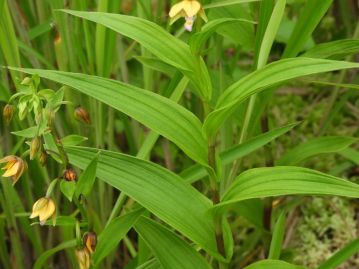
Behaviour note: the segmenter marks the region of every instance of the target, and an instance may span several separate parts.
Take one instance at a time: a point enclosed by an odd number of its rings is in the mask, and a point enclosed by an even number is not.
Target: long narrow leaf
[[[331,153],[340,151],[348,147],[352,144],[358,140],[352,137],[345,137],[334,136],[330,137],[322,137],[316,138],[302,144],[301,144],[290,150],[285,154],[277,161],[277,165],[298,165],[303,161],[311,157],[324,153]]]
[[[315,29],[331,5],[334,0],[312,0],[307,2],[298,20],[283,54],[283,58],[295,57],[301,51]]]
[[[96,173],[97,177],[131,197],[144,207],[211,253],[216,253],[216,246],[214,232],[214,226],[212,217],[208,212],[213,204],[208,199],[178,176],[175,174],[153,163],[118,153],[107,151],[101,151],[98,160]],[[71,164],[85,169],[97,153],[97,149],[77,147],[66,148]]]
[[[287,262],[276,260],[263,260],[265,261],[260,261],[252,264],[244,268],[245,269],[305,269],[305,267],[295,265],[287,263]]]
[[[243,157],[260,148],[268,143],[273,140],[289,131],[297,125],[296,123],[294,124],[290,124],[286,126],[274,129],[266,133],[257,136],[249,140],[244,143],[237,145],[233,147],[220,154],[221,161],[224,166],[231,163],[235,160]],[[180,176],[186,180],[187,182],[192,183],[206,176],[207,173],[204,167],[200,165],[193,165],[180,173]]]
[[[141,209],[129,213],[125,215],[116,218],[103,230],[99,236],[98,241],[95,252],[93,258],[94,264],[97,264],[109,254],[119,243],[127,233],[134,225],[137,220],[145,210]]]
[[[187,269],[191,268],[202,269],[210,269],[211,267],[199,253],[185,241],[163,226],[145,217],[140,217],[135,226],[136,230],[153,252],[158,260],[162,265],[164,269]]]
[[[214,135],[223,122],[225,120],[232,114],[239,104],[252,95],[263,91],[269,87],[285,81],[303,76],[344,69],[359,68],[359,64],[355,63],[340,61],[335,61],[323,59],[316,59],[300,57],[298,58],[286,59],[274,62],[261,69],[254,72],[231,85],[220,98],[214,111],[208,115],[203,126],[208,136]]]
[[[287,195],[334,195],[355,198],[359,198],[359,185],[346,180],[306,168],[286,166],[279,166],[275,167],[256,168],[247,171],[238,176],[228,190],[223,196],[221,203],[216,206],[218,208],[245,200],[255,198],[260,198]]]
[[[133,86],[116,81],[99,77],[82,74],[57,71],[34,69],[22,69],[12,68],[12,69],[31,74],[37,74],[41,77],[69,86],[97,99],[102,102],[132,117],[175,143],[187,154],[196,161],[203,164],[207,163],[207,143],[202,133],[202,125],[198,118],[186,109],[174,102],[157,94],[137,88]]]
[[[336,253],[330,258],[318,267],[317,269],[334,269],[336,268],[346,261],[352,256],[358,253],[359,251],[359,239],[357,239],[351,242],[342,249],[340,250]]]
[[[211,98],[211,83],[208,71],[203,61],[200,57],[194,57],[191,52],[188,45],[170,34],[158,25],[152,22],[136,17],[123,15],[98,12],[88,12],[68,10],[61,10],[63,12],[95,22],[107,27],[121,34],[137,41],[145,48],[159,58],[165,62],[180,69],[184,74],[190,78],[201,96],[208,100]]]

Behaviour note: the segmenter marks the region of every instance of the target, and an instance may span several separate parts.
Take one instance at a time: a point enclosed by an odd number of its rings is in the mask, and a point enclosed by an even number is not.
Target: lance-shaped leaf
[[[98,242],[95,253],[94,252],[93,258],[94,264],[98,264],[102,260],[109,255],[112,250],[116,248],[116,247],[123,238],[134,225],[137,220],[145,210],[143,209],[136,210],[119,217],[115,218],[101,233],[98,238]]]
[[[202,269],[211,269],[211,266],[207,262],[192,246],[162,225],[150,219],[141,216],[135,225],[136,232],[137,231],[155,255],[158,261],[162,264],[163,268],[180,269],[187,269],[191,268]]]
[[[272,63],[263,68],[248,75],[230,86],[223,94],[218,101],[215,110],[209,114],[204,123],[204,128],[208,136],[213,136],[224,121],[234,112],[238,105],[252,95],[263,91],[267,88],[285,81],[303,76],[337,70],[355,68],[359,68],[359,63],[354,63],[342,61],[335,61],[323,59],[316,59],[301,57],[295,58],[280,60]]]
[[[95,22],[113,30],[116,32],[135,40],[156,56],[165,62],[180,69],[194,84],[199,94],[206,100],[210,100],[211,94],[211,81],[206,67],[202,58],[193,56],[188,45],[170,34],[158,25],[149,21],[138,17],[98,12],[88,12],[68,10],[62,10],[63,12]]]
[[[323,173],[310,169],[298,167],[286,166],[279,166],[275,167],[270,167],[250,169],[238,176],[223,197],[220,204],[215,207],[218,208],[245,200],[255,198],[260,198],[287,195],[331,195],[355,198],[359,198],[359,185],[346,180]]]
[[[301,266],[290,264],[286,262],[278,260],[265,260],[257,262],[256,262],[244,268],[245,269],[306,269],[306,268]]]
[[[213,218],[208,212],[212,206],[212,202],[177,175],[160,166],[150,162],[126,155],[108,151],[101,151],[98,158],[96,176],[112,186],[120,190],[127,195],[135,200],[144,207],[161,219],[176,229],[211,253],[216,253],[216,245]],[[69,157],[70,163],[83,169],[91,162],[97,153],[97,149],[77,147],[71,147],[66,149]]]
[[[196,161],[202,164],[207,164],[207,142],[202,133],[202,125],[199,119],[192,113],[175,102],[154,93],[126,84],[117,81],[84,74],[48,70],[34,69],[22,69],[12,68],[12,69],[31,74],[37,74],[41,77],[69,86],[102,102],[128,115],[162,135],[176,144],[189,156]]]
[[[326,58],[339,59],[344,57],[348,55],[359,53],[359,40],[357,39],[341,39],[343,40],[338,40],[320,44],[307,51],[302,55],[300,55],[304,57],[319,58]]]
[[[226,18],[222,18],[220,19],[216,19],[209,22],[205,25],[203,27],[200,32],[199,32],[190,37],[189,44],[191,49],[195,54],[199,53],[202,47],[205,43],[217,29],[228,24],[237,23],[249,23],[256,24],[256,22],[244,19]]]
[[[273,140],[289,131],[297,125],[297,123],[293,123],[295,124],[290,124],[283,127],[277,128],[269,131],[265,133],[259,135],[241,144],[235,146],[219,154],[222,164],[223,165],[228,165],[234,161],[243,157],[262,147]],[[208,175],[206,169],[202,166],[197,164],[192,166],[191,166],[181,172],[180,176],[188,182],[192,183]]]
[[[331,153],[340,151],[346,148],[358,140],[358,139],[351,137],[330,136],[326,137],[322,137],[313,139],[297,146],[290,150],[285,154],[278,160],[277,164],[282,166],[285,165],[298,165],[303,161],[313,156],[325,153]]]

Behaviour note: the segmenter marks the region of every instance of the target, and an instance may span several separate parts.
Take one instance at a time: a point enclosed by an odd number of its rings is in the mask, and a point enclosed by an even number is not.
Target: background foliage
[[[9,178],[1,178],[0,199],[0,268],[147,268],[182,269],[197,268],[296,269],[311,268],[326,269],[358,267],[358,207],[355,200],[359,198],[358,171],[359,157],[357,140],[359,121],[358,98],[359,7],[355,0],[224,0],[200,1],[209,21],[196,18],[192,32],[185,31],[183,17],[170,26],[169,9],[179,1],[156,0],[122,1],[98,0],[0,0],[0,105],[5,111],[0,123],[1,156],[16,155],[26,160],[28,169],[14,186]],[[34,202],[45,195],[56,202],[56,215],[42,226],[35,220],[29,219]],[[97,234],[96,251],[89,250],[86,239],[89,232]],[[83,263],[77,254],[84,249],[88,263]]]

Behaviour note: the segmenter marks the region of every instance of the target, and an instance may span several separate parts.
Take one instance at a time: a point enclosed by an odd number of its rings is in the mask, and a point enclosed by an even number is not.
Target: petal
[[[48,219],[53,215],[56,209],[55,205],[51,199],[48,199],[47,202],[46,206],[39,212],[39,216],[40,224],[42,224],[43,225],[46,221]]]
[[[175,4],[171,9],[169,13],[169,15],[171,18],[176,16],[177,15],[182,11],[186,1],[182,1],[182,2]]]
[[[6,177],[14,176],[19,170],[21,163],[17,162],[15,162],[11,167],[7,168],[6,172],[1,176]]]
[[[13,166],[16,162],[16,160],[11,160],[13,161],[10,161],[1,169],[6,170]]]
[[[208,19],[206,15],[204,10],[201,8],[199,12],[200,17],[207,23],[208,21]]]
[[[0,163],[4,163],[14,161],[16,161],[16,156],[10,155],[11,156],[7,156],[1,159],[0,158]]]
[[[201,4],[197,1],[186,1],[183,8],[185,12],[188,17],[192,17],[196,15],[199,11],[201,8]]]

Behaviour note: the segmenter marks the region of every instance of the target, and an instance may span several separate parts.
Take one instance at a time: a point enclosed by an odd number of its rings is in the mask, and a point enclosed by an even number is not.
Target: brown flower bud
[[[68,168],[64,171],[63,178],[67,181],[76,181],[77,179],[77,175],[74,169],[70,168]]]
[[[14,112],[14,107],[12,105],[8,104],[6,104],[3,110],[3,117],[6,124],[9,124],[13,116]]]
[[[91,122],[89,114],[84,108],[79,106],[79,107],[76,108],[74,112],[74,115],[76,119],[83,122],[87,124],[91,124]]]
[[[30,160],[33,160],[36,156],[39,150],[41,145],[40,143],[40,139],[39,137],[35,137],[31,142],[30,147]]]
[[[47,162],[47,156],[46,152],[43,151],[40,156],[39,160],[42,166],[45,166]]]
[[[91,254],[95,251],[97,243],[97,235],[93,232],[87,232],[83,237],[83,244]]]

